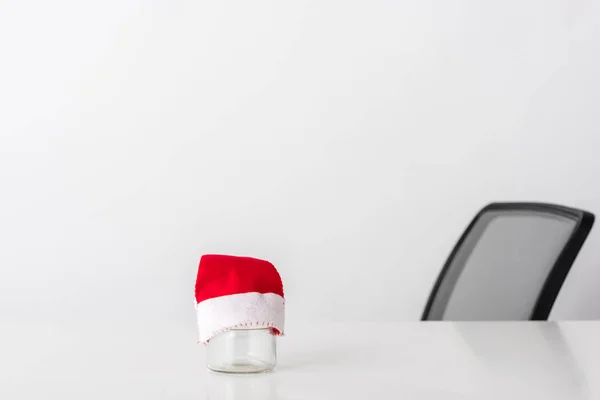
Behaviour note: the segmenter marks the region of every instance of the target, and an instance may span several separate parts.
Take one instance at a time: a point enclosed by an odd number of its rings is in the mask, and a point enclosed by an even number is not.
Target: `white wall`
[[[456,238],[478,208],[493,200],[541,200],[586,208],[600,215],[600,133],[600,3],[589,0],[426,1],[156,1],[128,0],[93,2],[61,1],[0,2],[0,315],[28,318],[78,316],[149,317],[193,319],[193,281],[200,254],[220,252],[264,257],[276,263],[285,280],[290,318],[418,319],[433,281]],[[595,228],[577,262],[555,307],[554,318],[600,318],[600,228]]]

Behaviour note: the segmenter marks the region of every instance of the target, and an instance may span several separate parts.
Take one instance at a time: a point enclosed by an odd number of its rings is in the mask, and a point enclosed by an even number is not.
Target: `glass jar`
[[[270,328],[261,328],[257,329],[233,329],[220,334],[212,338],[209,342],[206,348],[206,366],[211,370],[220,372],[239,373],[253,373],[271,371],[275,366],[277,361],[276,350],[276,335],[273,334]]]

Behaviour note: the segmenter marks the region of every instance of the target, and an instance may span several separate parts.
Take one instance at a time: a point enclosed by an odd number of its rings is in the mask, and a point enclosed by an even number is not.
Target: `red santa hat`
[[[203,255],[200,260],[195,289],[197,320],[199,332],[199,341],[205,344],[213,337],[220,333],[233,329],[249,329],[265,327],[271,328],[274,334],[283,335],[284,323],[284,308],[285,304],[282,281],[274,265],[267,261],[248,257],[241,257],[222,255]]]

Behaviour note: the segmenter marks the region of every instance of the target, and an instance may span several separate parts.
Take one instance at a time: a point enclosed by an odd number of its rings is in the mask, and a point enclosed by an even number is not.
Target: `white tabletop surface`
[[[600,399],[600,322],[535,323],[531,322],[493,323],[299,323],[289,324],[286,337],[279,339],[279,365],[272,373],[240,376],[208,372],[204,366],[204,346],[195,344],[196,336],[193,324],[177,324],[166,321],[126,322],[110,321],[50,323],[14,321],[0,323],[0,399],[196,399],[366,399],[532,399]]]

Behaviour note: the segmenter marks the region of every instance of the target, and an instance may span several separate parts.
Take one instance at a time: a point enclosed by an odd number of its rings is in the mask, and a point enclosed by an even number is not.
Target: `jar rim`
[[[229,329],[230,330],[240,331],[259,330],[269,330],[272,328],[268,327],[261,327],[253,326],[249,326],[247,327],[237,327]]]

